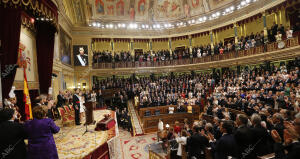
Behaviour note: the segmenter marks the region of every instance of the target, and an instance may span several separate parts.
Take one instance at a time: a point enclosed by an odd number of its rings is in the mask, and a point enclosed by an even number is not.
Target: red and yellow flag
[[[23,68],[24,72],[24,93],[23,91],[24,96],[23,101],[24,99],[25,106],[25,110],[26,120],[32,119],[32,115],[31,102],[29,94],[28,84],[27,81],[26,70],[27,69]]]

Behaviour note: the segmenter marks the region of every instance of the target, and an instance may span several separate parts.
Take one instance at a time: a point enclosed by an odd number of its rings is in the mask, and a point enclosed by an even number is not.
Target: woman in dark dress
[[[48,118],[46,118],[46,113],[45,109],[42,108],[45,106],[38,106],[33,109],[33,120],[29,121],[25,123],[25,130],[28,135],[28,153],[27,158],[30,159],[58,159],[58,155],[55,143],[53,136],[53,134],[58,133],[60,129],[58,126],[56,126],[52,119]]]

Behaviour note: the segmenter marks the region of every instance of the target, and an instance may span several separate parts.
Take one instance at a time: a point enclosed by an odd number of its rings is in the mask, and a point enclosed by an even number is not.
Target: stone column
[[[266,14],[265,10],[262,14],[263,21],[264,31],[264,40],[266,41],[268,38],[267,23],[266,18]]]
[[[239,42],[238,41],[238,37],[237,28],[237,24],[236,23],[237,22],[233,23],[234,31],[235,43]]]

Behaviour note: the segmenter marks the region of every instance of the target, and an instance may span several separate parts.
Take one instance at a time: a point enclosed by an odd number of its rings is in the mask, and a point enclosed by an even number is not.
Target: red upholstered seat
[[[71,124],[74,123],[74,117],[70,115],[62,108],[58,108],[58,110],[62,120],[62,124],[63,126],[67,124]]]

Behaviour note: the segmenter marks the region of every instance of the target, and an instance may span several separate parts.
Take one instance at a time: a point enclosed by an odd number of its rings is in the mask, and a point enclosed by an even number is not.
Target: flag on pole
[[[26,70],[27,69],[23,68],[24,72],[24,93],[23,91],[24,96],[23,101],[24,99],[25,106],[25,110],[26,120],[32,119],[32,115],[31,102],[29,94],[28,84],[27,81]]]

